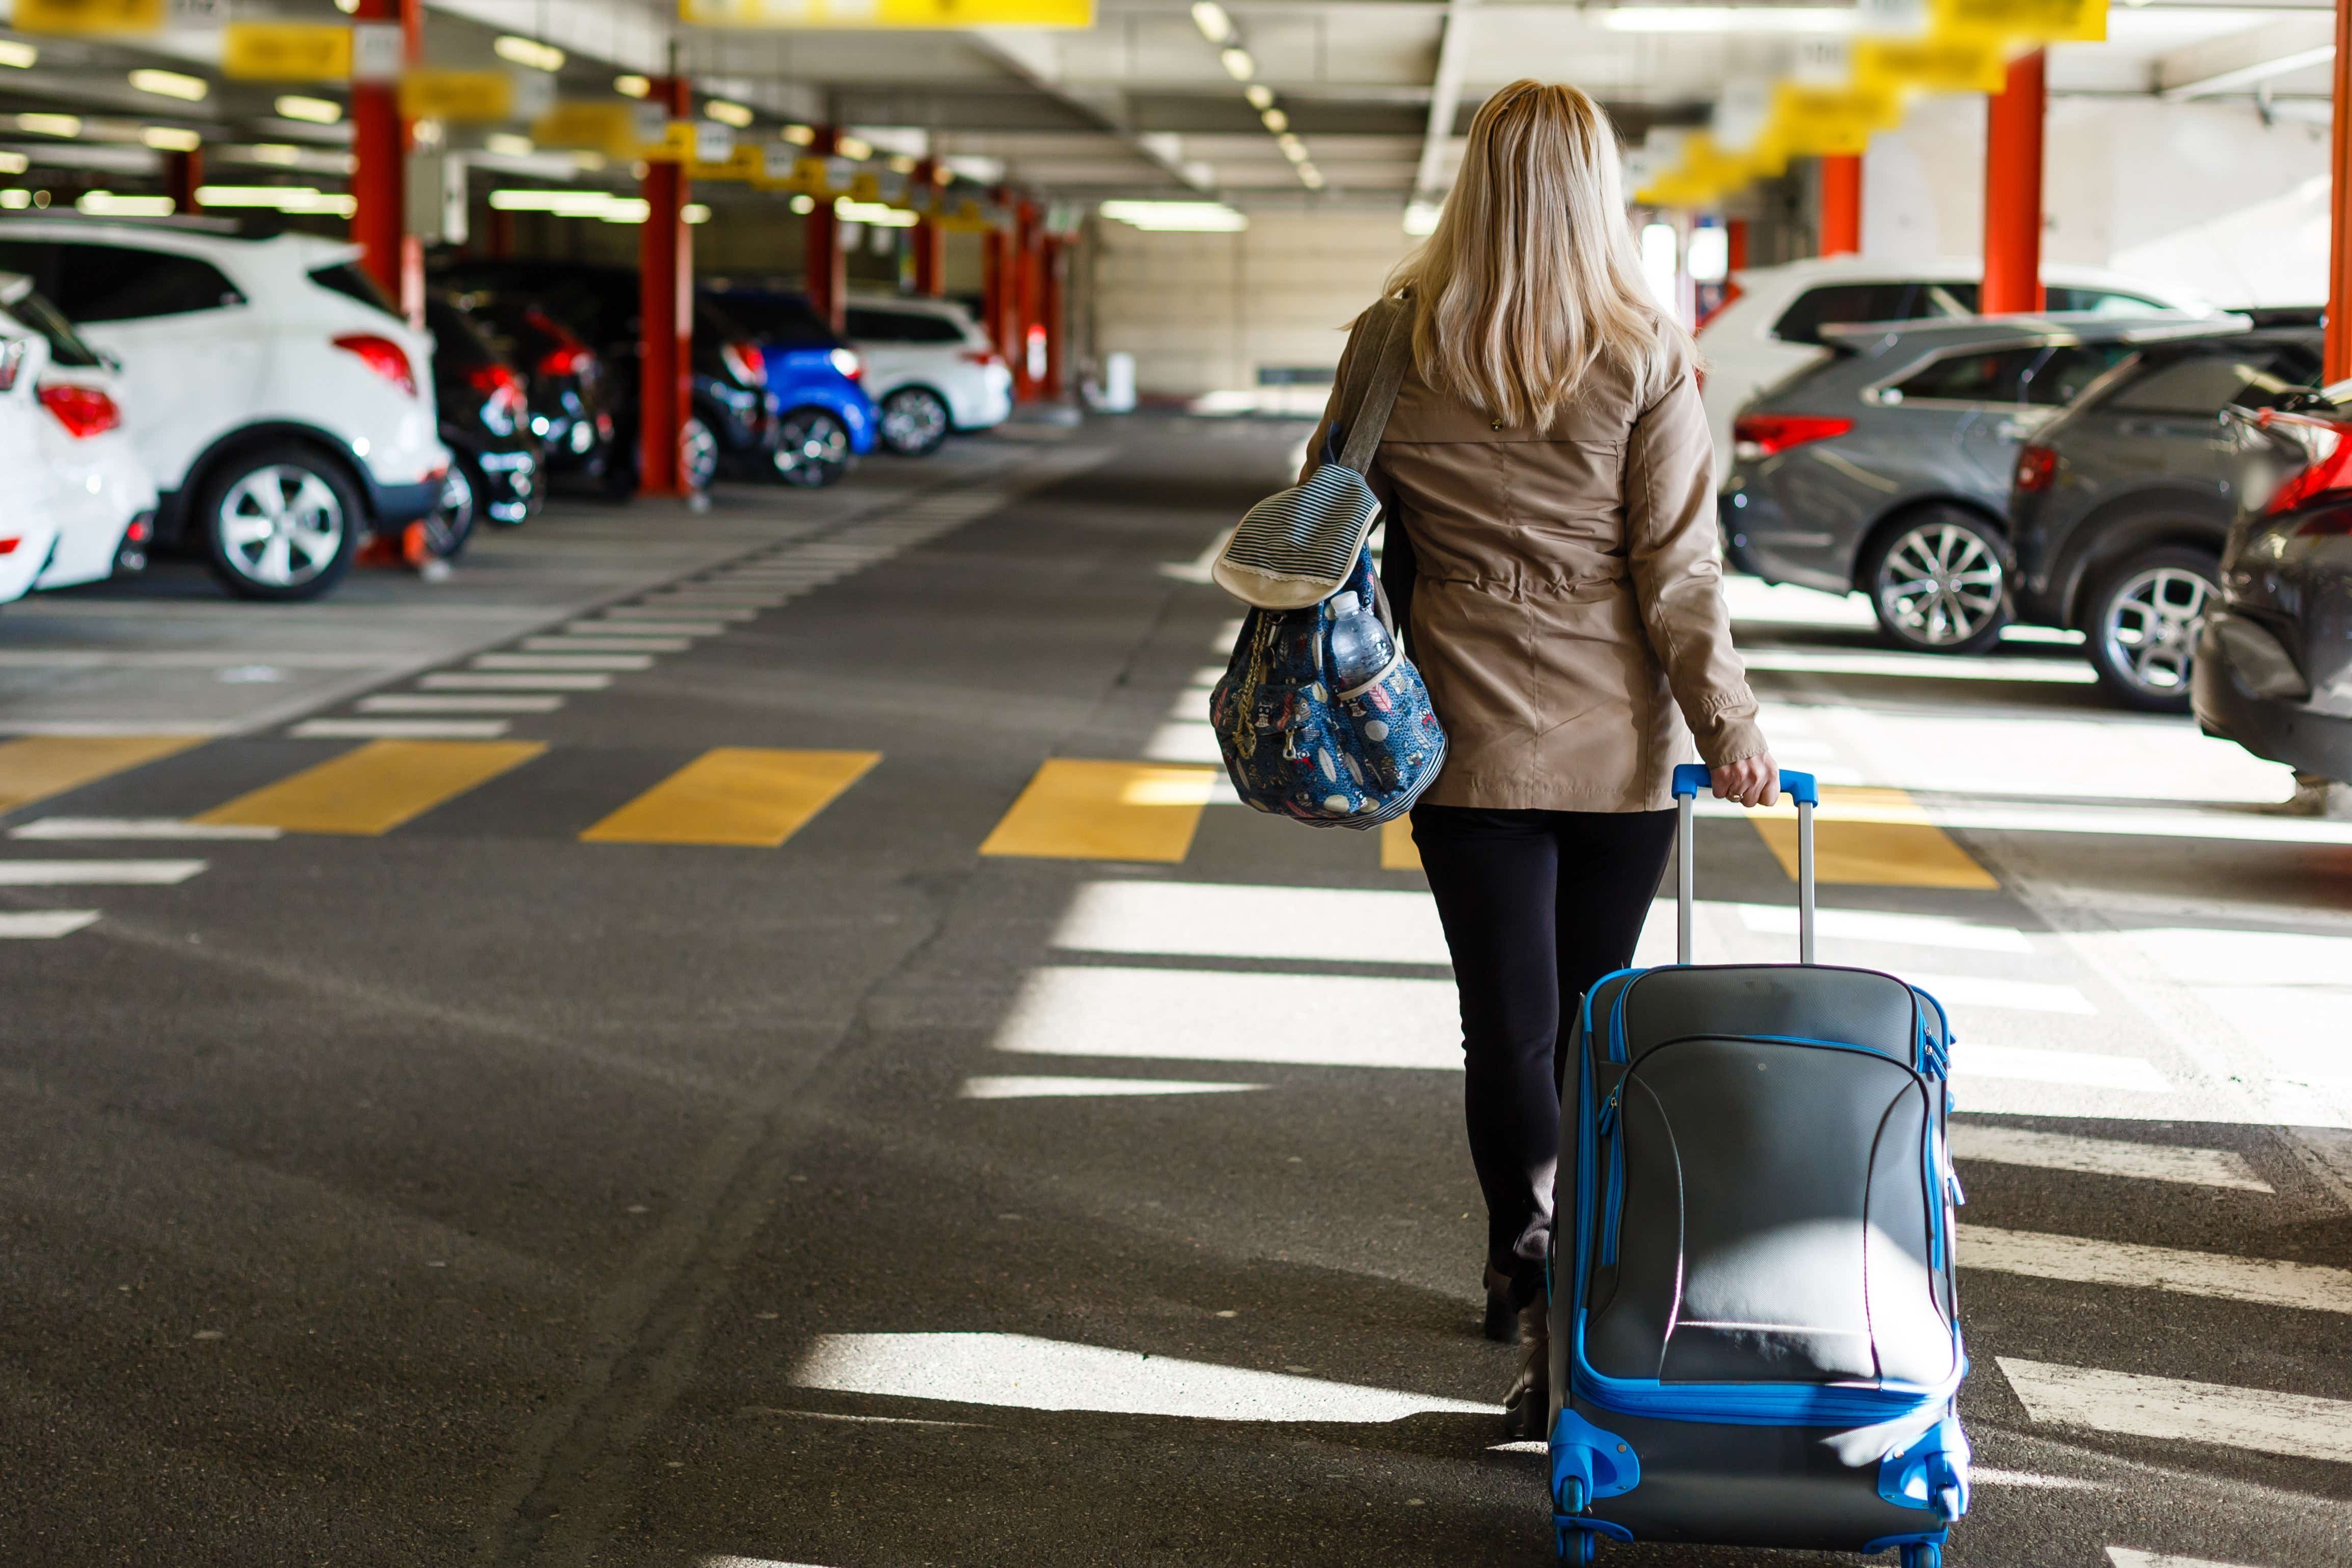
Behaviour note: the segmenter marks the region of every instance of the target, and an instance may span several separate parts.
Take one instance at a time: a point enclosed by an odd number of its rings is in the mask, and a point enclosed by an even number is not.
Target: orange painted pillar
[[[846,266],[841,241],[841,225],[831,197],[819,197],[804,219],[804,290],[812,310],[837,333],[844,330],[845,319]],[[838,153],[839,132],[836,127],[820,127],[809,149],[812,156],[830,158]]]
[[[163,156],[163,171],[165,191],[173,198],[176,214],[184,216],[198,214],[202,209],[196,194],[203,182],[203,153],[199,149],[183,152],[167,152]]]
[[[2339,111],[2333,116],[2331,155],[2331,245],[2324,358],[2324,381],[2329,384],[2352,376],[2352,111]],[[2333,72],[2334,103],[2352,107],[2352,0],[2336,0],[2336,47]]]
[[[1820,203],[1819,227],[1819,254],[1824,257],[1859,254],[1861,248],[1862,161],[1861,154],[1831,154],[1819,159]]]
[[[933,217],[927,214],[918,222],[910,235],[913,266],[913,284],[916,294],[937,299],[945,296],[944,231]],[[935,161],[926,159],[919,163],[911,180],[934,194],[940,187],[939,168]]]
[[[2046,94],[2044,52],[2037,50],[2011,63],[2004,91],[1989,98],[1984,210],[1984,268],[1979,310],[1987,314],[2040,310],[2043,297],[2039,275],[2042,223],[2042,183]]]
[[[352,239],[362,247],[362,263],[414,322],[422,321],[424,279],[422,243],[405,234],[404,168],[411,129],[399,114],[397,84],[353,82],[351,92],[354,164],[350,186],[355,205],[351,229]],[[354,18],[361,22],[398,22],[404,30],[404,59],[412,65],[420,58],[424,0],[359,0]]]
[[[1013,306],[1015,358],[1013,367],[1016,399],[1027,401],[1038,396],[1044,382],[1045,329],[1043,322],[1042,238],[1039,228],[1040,213],[1034,204],[1023,201],[1016,209],[1014,239]]]
[[[688,195],[688,177],[683,163],[647,162],[640,190],[650,209],[640,229],[640,321],[639,459],[640,494],[677,498],[688,490],[680,465],[681,432],[690,409],[691,331],[694,278],[690,230],[683,216]],[[656,79],[647,97],[677,119],[688,115],[690,84],[683,79]]]
[[[997,351],[1010,367],[1018,364],[1019,352],[1012,327],[1011,302],[1013,288],[1011,237],[1001,228],[992,227],[982,236],[984,325]]]

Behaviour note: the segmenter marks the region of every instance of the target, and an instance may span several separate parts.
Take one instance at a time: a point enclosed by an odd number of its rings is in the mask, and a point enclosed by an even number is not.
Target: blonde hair
[[[1514,426],[1546,424],[1598,365],[1620,366],[1645,381],[1667,344],[1686,335],[1654,302],[1642,271],[1623,203],[1615,132],[1604,112],[1578,88],[1521,79],[1489,97],[1474,117],[1460,173],[1433,232],[1389,278],[1389,292],[1410,292],[1414,306],[1413,354],[1421,377]]]

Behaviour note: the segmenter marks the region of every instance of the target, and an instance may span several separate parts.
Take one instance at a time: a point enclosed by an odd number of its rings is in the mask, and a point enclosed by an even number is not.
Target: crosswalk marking
[[[719,747],[707,752],[581,834],[583,842],[725,845],[771,847],[781,845],[881,760],[878,752]]]
[[[2096,1240],[2084,1237],[1964,1225],[1958,1226],[1958,1262],[1964,1268],[2087,1284],[2161,1290],[2300,1310],[2352,1313],[2352,1270],[2284,1261]]]
[[[198,823],[272,826],[293,832],[365,836],[382,835],[463,794],[542,754],[544,743],[522,742],[421,741],[379,739],[251,792],[193,818]]]
[[[275,827],[204,825],[171,818],[107,818],[60,816],[42,817],[10,829],[11,838],[50,841],[190,839],[209,840],[271,840],[281,836]]]
[[[716,620],[619,621],[580,620],[569,623],[566,629],[572,633],[585,636],[612,635],[689,637],[724,635],[730,628],[727,623]]]
[[[1267,1088],[1263,1084],[1220,1081],[1003,1075],[967,1078],[959,1091],[959,1098],[980,1100],[1044,1098],[1178,1096],[1251,1091]]]
[[[1952,1063],[1955,1079],[1961,1081],[1981,1077],[2152,1093],[2171,1093],[2173,1086],[2166,1077],[2144,1058],[2084,1052],[1988,1045],[1964,1040],[1953,1044]]]
[[[1451,981],[1120,967],[1044,966],[1028,974],[995,1037],[995,1048],[1016,1054],[1460,1072],[1463,1061],[1456,993]],[[1252,1026],[1247,1020],[1280,1020],[1277,1026]]]
[[[69,861],[0,860],[0,887],[63,886],[174,886],[204,872],[208,863],[203,860],[99,860]]]
[[[546,713],[560,710],[565,699],[555,695],[442,695],[399,693],[376,695],[362,699],[357,706],[361,711],[372,713]]]
[[[324,719],[306,721],[295,725],[287,732],[296,739],[414,739],[491,740],[509,733],[511,721],[501,720],[417,719]]]
[[[2074,986],[2060,984],[1971,975],[1915,973],[1905,977],[1948,1005],[2083,1016],[2093,1016],[2099,1010]]]
[[[2031,953],[2034,949],[2024,933],[2012,927],[1980,924],[1949,917],[1859,910],[1828,909],[1817,910],[1816,930],[1822,937],[1881,943],[2011,953]],[[1798,911],[1792,905],[1742,903],[1727,906],[1736,910],[1747,930],[1762,934],[1794,935],[1798,928]]]
[[[1384,870],[1421,870],[1423,862],[1413,837],[1409,818],[1400,818],[1383,825],[1380,830],[1379,857],[1381,868]]]
[[[2352,1464],[2352,1402],[2000,1357],[1997,1365],[2034,1421],[2165,1441],[2209,1444],[2296,1458]]]
[[[495,671],[535,671],[556,672],[602,671],[637,671],[650,668],[655,661],[649,655],[606,654],[584,655],[491,653],[475,656],[470,662],[478,669]]]
[[[622,653],[667,653],[688,651],[693,645],[691,639],[684,637],[644,636],[600,636],[576,634],[531,637],[522,639],[519,647],[524,652]]]
[[[0,813],[5,813],[198,745],[209,737],[182,733],[88,736],[37,735],[0,742]]]
[[[1083,952],[1446,965],[1450,960],[1433,900],[1423,893],[1270,885],[1119,880],[1090,882],[1078,889],[1053,937],[1055,947]]]
[[[0,940],[50,940],[63,937],[96,922],[101,917],[98,910],[0,911]]]
[[[2231,1151],[2092,1138],[1980,1123],[1964,1120],[1951,1123],[1948,1141],[1954,1157],[1963,1160],[2272,1194],[2274,1188],[2256,1175],[2244,1157]]]
[[[1824,884],[1874,885],[1992,890],[1999,882],[1954,842],[1906,792],[1897,789],[1824,786],[1816,814],[1816,881]],[[1798,827],[1794,806],[1785,801],[1776,807],[1748,812],[1748,819],[1792,879],[1797,875]]]
[[[2156,1553],[2110,1545],[2106,1550],[2112,1568],[2243,1568],[2243,1566],[2183,1556]]]
[[[605,607],[598,613],[608,621],[665,621],[689,612],[698,621],[738,622],[755,618],[757,611],[722,606],[697,607],[688,612],[682,606],[666,607],[650,605],[622,605]]]
[[[1186,857],[1218,773],[1210,767],[1056,758],[1045,761],[979,849],[985,856],[1180,863]]]
[[[550,672],[527,675],[446,672],[425,675],[417,682],[425,690],[586,691],[605,689],[613,683],[610,674],[574,674]]]

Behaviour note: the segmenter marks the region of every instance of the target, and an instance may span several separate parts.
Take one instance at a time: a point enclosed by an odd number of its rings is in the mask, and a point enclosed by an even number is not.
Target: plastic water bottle
[[[1394,658],[1394,645],[1380,620],[1355,593],[1344,592],[1334,596],[1329,634],[1333,676],[1339,689],[1350,689],[1372,679],[1385,669]]]

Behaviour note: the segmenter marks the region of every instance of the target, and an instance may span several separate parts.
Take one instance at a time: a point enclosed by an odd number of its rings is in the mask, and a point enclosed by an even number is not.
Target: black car
[[[2082,630],[2087,656],[2107,691],[2126,705],[2148,710],[2186,712],[2199,627],[2217,592],[2221,552],[2236,510],[2234,447],[2228,411],[2265,409],[2314,385],[2320,373],[2320,333],[2299,326],[2229,331],[2147,346],[2103,377],[2019,452],[2010,504],[2017,617],[2025,622]]]
[[[522,522],[542,504],[541,445],[530,429],[523,379],[465,313],[446,297],[436,294],[426,299],[425,323],[435,341],[433,369],[441,440],[451,448],[452,460],[439,506],[426,521],[428,542],[435,554],[446,561],[461,552],[479,520],[512,526]]]
[[[550,487],[568,478],[591,482],[603,480],[615,452],[615,425],[610,407],[610,378],[600,357],[579,335],[554,320],[524,295],[511,290],[486,289],[446,296],[522,377],[528,399],[530,429],[542,443],[541,473]]]
[[[640,282],[635,268],[553,261],[465,259],[436,271],[439,287],[468,293],[495,290],[520,297],[593,346],[612,374],[614,446],[605,481],[616,493],[635,490],[638,475]],[[698,298],[693,314],[689,416],[681,435],[681,465],[690,488],[702,490],[723,468],[754,478],[774,478],[777,423],[759,352],[740,326],[710,301]]]
[[[2221,558],[2221,605],[2205,617],[2192,674],[2193,709],[2205,731],[2235,741],[2256,754],[2322,778],[2352,783],[2352,384],[2342,384],[2269,411],[2233,418],[2244,460],[2239,473],[2241,509]]]

